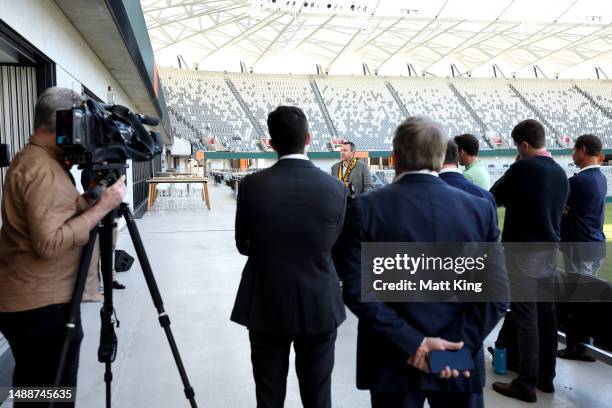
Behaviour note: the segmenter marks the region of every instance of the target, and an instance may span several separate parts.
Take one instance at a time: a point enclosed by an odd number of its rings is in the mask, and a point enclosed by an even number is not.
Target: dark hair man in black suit
[[[346,204],[346,190],[343,184],[315,166],[304,153],[310,138],[306,117],[299,108],[281,106],[268,115],[268,125],[272,146],[279,154],[279,161],[273,166],[244,178],[239,188],[235,231],[237,248],[241,254],[248,256],[232,314],[231,320],[248,327],[258,407],[283,407],[285,397],[290,348],[292,343],[296,354],[296,370],[300,386],[300,393],[304,407],[320,408],[331,407],[331,376],[334,360],[334,347],[337,326],[346,318],[338,277],[332,259],[332,249],[342,229]]]
[[[516,125],[511,134],[518,151],[518,159],[495,184],[491,190],[498,205],[506,207],[502,242],[523,243],[520,248],[513,244],[506,246],[506,264],[510,277],[512,297],[511,309],[516,326],[518,360],[518,377],[510,383],[494,382],[493,389],[501,394],[528,402],[536,402],[536,387],[546,393],[554,392],[553,380],[555,375],[557,340],[557,327],[554,302],[535,302],[536,295],[551,286],[556,270],[561,219],[569,188],[566,173],[553,159],[546,149],[544,128],[537,120],[529,119]],[[505,321],[498,339],[500,343],[509,342],[510,325]]]

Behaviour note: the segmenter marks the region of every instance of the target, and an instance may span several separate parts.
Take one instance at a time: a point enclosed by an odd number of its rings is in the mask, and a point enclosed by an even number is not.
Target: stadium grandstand
[[[257,143],[260,138],[269,138],[265,124],[267,115],[274,107],[285,104],[303,107],[309,118],[314,140],[309,151],[331,151],[330,138],[340,137],[356,141],[362,150],[390,150],[394,129],[401,120],[410,116],[426,115],[441,123],[449,135],[471,133],[480,137],[482,150],[504,148],[511,145],[510,133],[514,125],[524,118],[539,118],[549,134],[548,145],[550,149],[568,148],[580,134],[591,133],[601,136],[607,148],[612,147],[612,105],[603,95],[612,91],[612,82],[538,79],[510,79],[343,76],[313,76],[261,74],[228,74],[161,67],[160,73],[171,108],[171,125],[177,136],[185,137],[199,148],[205,137],[217,138],[229,151],[254,151],[265,150]],[[196,128],[207,134],[196,133]]]
[[[198,406],[225,408],[263,406],[262,373],[278,364],[280,374],[270,383],[285,400],[269,406],[300,407],[325,387],[304,387],[308,366],[325,352],[303,357],[305,339],[317,341],[320,329],[305,330],[284,327],[279,361],[258,359],[264,349],[279,351],[276,343],[257,348],[257,338],[278,339],[276,328],[287,320],[321,324],[343,320],[342,301],[349,305],[356,280],[339,279],[341,268],[357,270],[357,247],[382,219],[403,238],[424,224],[427,237],[454,242],[452,232],[458,224],[472,241],[492,241],[520,218],[502,206],[493,208],[494,193],[475,188],[469,169],[479,171],[487,190],[525,158],[546,157],[562,189],[546,183],[508,196],[523,198],[533,229],[563,219],[580,202],[563,199],[548,206],[528,202],[536,194],[560,195],[567,178],[597,168],[597,178],[581,196],[599,200],[579,218],[595,225],[599,249],[612,241],[612,1],[589,0],[0,0],[0,201],[0,407],[18,407],[17,386],[33,391],[61,383],[77,396],[65,406],[165,407]],[[381,387],[403,388],[417,380],[419,397],[444,397],[444,403],[427,405],[451,408],[470,398],[474,407],[612,408],[612,255],[595,261],[578,260],[586,269],[581,302],[567,302],[541,323],[552,327],[552,342],[540,346],[537,331],[500,302],[459,302],[439,313],[436,301],[426,315],[411,319],[413,301],[364,305],[380,311],[360,319],[349,310],[335,334],[330,402],[310,407],[366,408],[374,404],[365,382],[379,369]],[[439,182],[449,199],[433,200],[431,190],[382,200],[357,199],[353,176],[369,197],[395,190],[402,168],[393,149],[398,127],[408,119],[432,131],[426,144],[403,152],[434,156],[454,136],[466,135],[468,147],[447,151],[446,173],[463,173],[467,190],[488,200],[475,199]],[[541,378],[519,398],[496,392],[493,384],[518,377],[518,350],[529,340],[538,342],[530,351],[575,345],[571,359],[557,358],[554,382]],[[472,355],[442,355],[450,360],[466,358],[475,378],[441,379],[432,374],[431,355],[414,360],[431,346],[450,347],[434,336],[475,344]],[[302,156],[296,151],[284,162],[269,132],[270,113],[294,115],[281,125],[305,137],[299,113],[278,106],[298,106],[307,118],[311,139]],[[512,137],[513,128],[526,119],[535,119],[545,130],[545,146],[537,149]],[[79,121],[85,109],[79,95],[101,108],[86,127],[70,126],[66,116],[54,116],[60,97]],[[356,231],[338,228],[348,218],[358,224],[370,205],[396,209],[373,212],[353,243],[345,238]],[[81,283],[85,288],[79,312],[67,323],[68,302]],[[547,265],[564,279],[573,276],[569,256]],[[595,135],[603,144],[600,154],[595,138],[576,151],[579,136]],[[423,168],[406,177],[441,177],[443,173]],[[431,331],[428,325],[457,312],[460,317]],[[71,131],[83,137],[72,139],[80,155],[64,145]],[[302,182],[300,168],[315,168],[313,179]],[[92,248],[88,274],[79,260]],[[229,320],[239,321],[247,309],[249,331]],[[266,180],[283,162],[292,169]],[[532,216],[545,207],[559,217]],[[380,355],[367,371],[362,358]],[[124,119],[141,119],[148,133]],[[114,180],[125,174],[126,190],[121,201],[122,185]],[[478,141],[477,156],[468,153],[474,139]],[[269,270],[277,274],[265,282],[259,278]],[[251,289],[253,295],[243,302],[235,301]],[[407,213],[423,215],[398,223]],[[485,371],[480,370],[479,349],[483,354]],[[246,237],[249,227],[262,233]],[[532,255],[537,243],[525,245]],[[519,338],[519,329],[533,334]],[[115,204],[104,207],[114,194]],[[274,267],[262,268],[272,258]],[[580,154],[592,161],[580,163]]]

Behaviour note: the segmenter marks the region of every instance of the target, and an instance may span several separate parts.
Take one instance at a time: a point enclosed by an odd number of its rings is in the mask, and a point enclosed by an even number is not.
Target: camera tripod
[[[157,311],[160,324],[164,330],[168,341],[184,387],[184,392],[192,408],[196,408],[195,393],[190,384],[170,327],[170,320],[164,309],[163,302],[139,233],[128,204],[122,203],[119,207],[106,215],[98,226],[90,232],[90,237],[82,256],[70,306],[70,316],[66,325],[67,330],[57,371],[54,386],[59,387],[71,345],[80,335],[80,308],[88,272],[97,237],[99,235],[102,278],[104,287],[104,299],[102,308],[100,312],[101,318],[100,343],[98,351],[98,360],[105,365],[104,379],[106,386],[106,407],[111,408],[111,387],[112,377],[111,364],[115,360],[117,348],[117,338],[114,331],[115,322],[119,327],[119,321],[113,317],[115,313],[113,305],[112,286],[112,270],[113,254],[112,239],[114,219],[122,216],[125,218],[131,239],[136,251],[152,300]]]

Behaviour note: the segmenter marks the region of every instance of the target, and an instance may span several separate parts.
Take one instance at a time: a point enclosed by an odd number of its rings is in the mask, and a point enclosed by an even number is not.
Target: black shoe
[[[112,285],[113,289],[125,289],[126,287],[126,286],[122,284],[115,280],[115,281],[112,282]]]
[[[554,383],[551,381],[549,382],[538,382],[537,387],[539,390],[545,393],[554,393],[555,391]]]
[[[503,395],[508,397],[517,399],[526,402],[533,403],[537,401],[537,396],[534,388],[531,390],[519,384],[516,380],[510,383],[498,382],[494,382],[492,385],[493,390]]]
[[[586,362],[595,362],[596,360],[592,357],[587,355],[580,351],[575,349],[565,348],[565,349],[557,351],[557,357],[570,360]]]

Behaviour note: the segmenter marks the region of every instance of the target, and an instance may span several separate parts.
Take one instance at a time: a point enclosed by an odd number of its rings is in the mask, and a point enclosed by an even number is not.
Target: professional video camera
[[[70,110],[58,111],[56,121],[56,143],[64,151],[64,157],[68,163],[78,165],[82,168],[105,164],[123,164],[129,159],[139,162],[148,161],[163,151],[162,138],[158,132],[148,131],[143,125],[155,126],[159,123],[158,119],[132,112],[126,107],[119,105],[105,105],[88,99],[84,104],[74,107]]]

